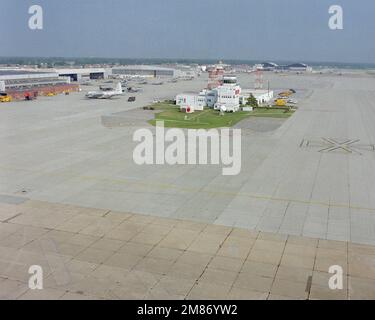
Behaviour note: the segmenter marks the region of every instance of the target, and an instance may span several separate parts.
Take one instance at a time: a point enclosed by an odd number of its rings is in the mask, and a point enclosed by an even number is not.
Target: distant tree
[[[249,94],[251,95],[247,98],[247,102],[246,104],[253,107],[257,107],[258,106],[258,102],[256,98],[252,95],[254,94]]]

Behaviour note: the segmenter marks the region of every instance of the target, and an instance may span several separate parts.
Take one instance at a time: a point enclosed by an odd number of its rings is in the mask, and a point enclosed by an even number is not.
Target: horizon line
[[[366,62],[344,61],[334,61],[312,60],[303,60],[297,59],[293,60],[277,59],[258,59],[230,58],[193,58],[183,57],[179,58],[161,57],[114,57],[92,56],[0,56],[0,59],[19,59],[23,58],[36,59],[90,59],[127,60],[167,60],[176,61],[181,60],[204,61],[228,61],[251,62],[290,62],[298,62],[318,64],[318,63],[327,64],[347,64],[370,65],[375,65],[375,62]]]

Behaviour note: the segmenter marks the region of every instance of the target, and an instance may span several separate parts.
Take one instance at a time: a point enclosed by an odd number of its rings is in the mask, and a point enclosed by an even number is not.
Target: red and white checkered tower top
[[[255,65],[256,70],[255,75],[256,75],[254,85],[254,89],[262,89],[263,87],[263,69],[261,65]]]
[[[207,68],[208,74],[208,83],[207,87],[208,89],[212,89],[217,87],[221,85],[224,74],[224,67],[220,65],[215,65]]]

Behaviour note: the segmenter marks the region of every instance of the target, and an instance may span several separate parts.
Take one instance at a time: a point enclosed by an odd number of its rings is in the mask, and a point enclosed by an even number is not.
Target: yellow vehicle
[[[6,93],[0,93],[0,102],[10,102],[12,101],[12,97]]]
[[[292,93],[291,91],[285,91],[280,93],[279,92],[279,96],[284,97],[288,97],[293,94]]]
[[[275,101],[275,105],[278,106],[286,106],[286,100],[282,99],[276,99]]]
[[[47,93],[47,95],[48,97],[53,96],[55,96],[55,93],[51,92]]]

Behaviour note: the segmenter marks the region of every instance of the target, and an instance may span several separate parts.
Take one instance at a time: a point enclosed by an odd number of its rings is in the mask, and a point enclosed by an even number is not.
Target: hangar
[[[61,77],[58,73],[49,71],[43,72],[43,71],[24,69],[0,69],[0,91],[5,92],[12,96],[13,99],[23,99],[26,93],[31,94],[35,96],[50,93],[59,93],[69,91],[76,91],[79,89],[78,85],[72,85],[69,77]]]
[[[176,78],[183,77],[187,75],[186,71],[174,68],[157,66],[147,65],[128,65],[130,66],[116,67],[112,69],[112,75],[132,76],[151,77],[149,78],[165,77]]]
[[[306,72],[310,72],[312,71],[312,67],[308,66],[307,64],[301,63],[295,63],[283,65],[279,65],[273,62],[264,62],[260,65],[262,65],[262,70],[265,71],[289,71]]]
[[[98,79],[104,79],[108,78],[109,71],[104,68],[75,68],[71,69],[61,68],[63,69],[58,68],[57,69],[53,69],[53,71],[57,73],[60,76],[68,77],[73,81],[91,80]]]

